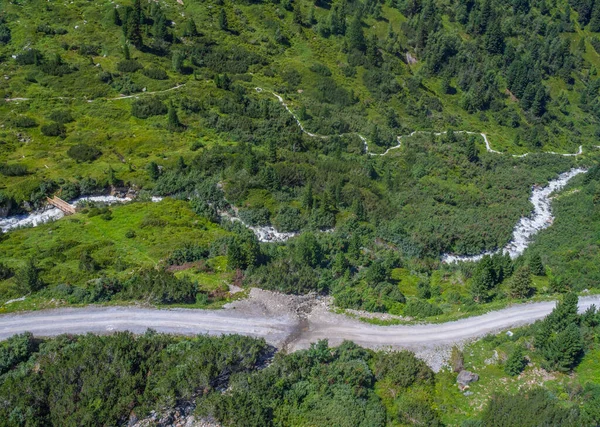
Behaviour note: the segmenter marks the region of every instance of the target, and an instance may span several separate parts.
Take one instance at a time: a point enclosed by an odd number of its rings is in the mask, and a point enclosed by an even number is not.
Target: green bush
[[[14,270],[2,263],[0,263],[0,280],[5,280],[10,278],[15,275],[14,274]],[[0,242],[2,239],[2,237],[0,233]]]
[[[411,299],[413,300],[409,300],[404,309],[403,315],[418,318],[422,318],[436,316],[443,314],[443,311],[438,307],[425,301]]]
[[[79,54],[85,56],[98,56],[101,48],[99,45],[85,44],[83,44],[79,47],[78,52]]]
[[[52,111],[48,117],[51,120],[57,123],[63,124],[72,122],[75,120],[72,116],[70,111],[64,110],[54,110],[56,111]]]
[[[124,290],[122,294],[126,298],[139,301],[145,301],[156,304],[167,304],[182,303],[193,304],[196,300],[196,296],[198,292],[198,288],[197,284],[184,277],[180,279],[176,278],[172,273],[165,270],[146,269],[137,273],[130,279],[124,283]]]
[[[143,67],[138,61],[134,60],[126,60],[119,62],[117,65],[117,70],[120,72],[128,73],[132,73],[137,71],[143,68]]]
[[[146,68],[142,70],[142,74],[149,78],[156,80],[167,80],[168,78],[166,71],[160,68]]]
[[[17,127],[22,128],[30,128],[37,127],[38,125],[37,121],[34,119],[30,117],[24,116],[19,116],[13,120],[13,124]]]
[[[41,127],[41,132],[46,136],[55,137],[59,137],[63,138],[66,137],[66,128],[62,123],[55,123],[46,124]]]
[[[132,103],[131,114],[135,117],[139,118],[144,119],[148,118],[152,116],[162,115],[166,114],[168,110],[166,105],[161,102],[159,98],[155,97],[146,97],[137,99]]]
[[[24,176],[28,174],[28,170],[26,166],[18,164],[0,164],[0,174],[7,176]]]
[[[96,160],[102,153],[98,148],[85,144],[79,144],[68,148],[67,155],[78,162],[90,162]]]

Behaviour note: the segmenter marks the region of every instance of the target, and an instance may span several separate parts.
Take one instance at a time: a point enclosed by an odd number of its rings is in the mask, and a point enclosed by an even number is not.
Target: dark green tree
[[[596,0],[594,3],[590,21],[588,27],[590,31],[595,32],[600,32],[600,1]]]
[[[17,270],[15,277],[15,281],[18,288],[21,292],[26,293],[35,292],[43,288],[45,285],[40,276],[40,270],[33,258],[29,258],[27,261],[25,266]]]
[[[184,127],[179,120],[178,115],[176,109],[172,103],[169,107],[168,112],[168,121],[167,126],[169,130],[173,132],[177,132],[181,131],[185,128]]]
[[[228,31],[228,22],[226,13],[224,8],[223,10],[223,7],[220,11],[218,19],[218,24],[220,29],[224,31]]]
[[[365,38],[360,17],[355,17],[348,28],[347,34],[348,44],[350,49],[354,49],[365,52],[366,47]]]
[[[524,354],[523,347],[519,344],[512,352],[505,363],[504,370],[507,375],[514,376],[519,375],[525,368],[527,364],[527,360],[525,359]]]
[[[135,0],[133,8],[128,15],[127,21],[126,32],[126,36],[129,41],[138,49],[142,47],[143,43],[142,31],[141,26],[143,19],[143,15],[141,3],[141,0]]]
[[[531,272],[527,266],[523,266],[516,270],[511,279],[509,285],[509,290],[511,297],[516,298],[524,298],[528,296],[531,292],[532,288],[531,287],[532,283]]]
[[[160,175],[160,171],[159,167],[156,162],[152,161],[146,166],[146,168],[147,172],[150,178],[150,179],[154,180],[154,181],[158,179]]]
[[[189,19],[186,23],[184,30],[184,36],[189,37],[194,37],[198,35],[198,33],[196,25],[194,20],[193,19]]]
[[[540,253],[536,253],[530,258],[529,263],[529,268],[532,274],[538,276],[543,276],[547,273],[545,273],[545,268],[542,262],[541,257],[539,254]]]
[[[111,12],[112,18],[114,25],[121,26],[122,25],[122,21],[117,8],[113,8]]]

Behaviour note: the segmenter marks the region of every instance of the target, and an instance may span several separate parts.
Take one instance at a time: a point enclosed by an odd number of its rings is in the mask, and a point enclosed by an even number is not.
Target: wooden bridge
[[[64,213],[68,215],[74,214],[76,211],[74,206],[56,196],[51,197],[53,198],[47,198],[48,203],[54,206],[59,209]]]

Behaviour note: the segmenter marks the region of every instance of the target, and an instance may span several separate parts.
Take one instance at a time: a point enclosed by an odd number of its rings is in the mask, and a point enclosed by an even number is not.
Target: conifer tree
[[[147,166],[146,169],[150,178],[155,181],[159,178],[160,174],[160,170],[156,162],[151,161]]]
[[[186,25],[184,31],[184,36],[190,37],[194,37],[198,35],[198,33],[196,25],[194,20],[193,19],[189,19],[186,23]]]
[[[529,267],[532,274],[538,276],[544,276],[545,274],[545,269],[542,262],[540,255],[537,253],[533,255],[529,261]]]
[[[182,130],[183,126],[179,120],[176,109],[172,103],[171,103],[168,110],[168,121],[167,128],[173,132],[177,132]]]
[[[512,298],[525,298],[530,294],[532,281],[531,277],[531,273],[528,267],[524,266],[519,268],[514,274],[510,281],[509,291]]]
[[[220,11],[218,21],[219,28],[224,31],[228,31],[228,22],[226,14],[225,9],[222,8]]]
[[[520,374],[526,366],[527,362],[524,356],[524,352],[522,346],[518,345],[513,351],[510,355],[505,364],[504,369],[505,373],[511,376],[515,376]]]
[[[347,34],[348,42],[350,49],[355,49],[363,52],[366,48],[364,33],[362,27],[362,23],[360,17],[355,17],[352,21],[348,29]]]

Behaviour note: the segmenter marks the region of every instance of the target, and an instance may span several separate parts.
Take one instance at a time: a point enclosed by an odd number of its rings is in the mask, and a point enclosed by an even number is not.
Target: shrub
[[[31,128],[39,126],[35,119],[25,116],[20,116],[16,118],[13,122],[16,127],[23,128]]]
[[[4,24],[0,22],[0,44],[6,44],[10,42],[11,38],[11,32],[9,28]]]
[[[49,115],[49,119],[54,121],[54,122],[62,124],[69,123],[74,121],[74,119],[69,111],[65,110],[55,110]]]
[[[23,53],[16,56],[16,63],[19,65],[27,65],[40,64],[43,60],[43,54],[39,50],[35,49],[29,49]]]
[[[284,232],[297,231],[304,227],[306,222],[302,217],[300,211],[296,208],[288,206],[283,206],[279,211],[277,215],[274,219],[274,223],[278,230]]]
[[[439,315],[443,313],[441,309],[434,305],[421,300],[410,300],[407,304],[404,310],[404,315],[407,316],[419,318],[435,316]]]
[[[142,74],[149,78],[156,80],[164,80],[168,79],[168,75],[167,75],[166,71],[160,68],[148,68],[142,70]]]
[[[28,174],[28,171],[26,166],[17,164],[2,164],[4,165],[0,165],[0,174],[1,174],[5,176],[23,176]]]
[[[152,116],[162,115],[166,114],[168,110],[166,106],[158,98],[154,97],[148,97],[144,98],[136,99],[132,104],[131,112],[133,116],[139,118],[144,119],[148,118]]]
[[[98,56],[100,51],[100,46],[98,45],[92,45],[82,44],[79,48],[78,52],[80,55],[89,56]]]
[[[142,271],[135,275],[125,283],[125,289],[123,293],[126,297],[137,300],[146,300],[153,303],[171,304],[172,303],[188,303],[193,304],[196,300],[196,295],[198,292],[196,283],[192,282],[186,277],[179,279],[171,273],[164,270],[147,269]]]
[[[78,162],[90,162],[96,160],[102,153],[98,148],[85,144],[79,144],[68,148],[67,155]]]
[[[12,277],[14,274],[14,270],[2,263],[0,263],[0,280],[5,280]],[[1,241],[1,236],[0,239]]]
[[[523,371],[527,364],[527,362],[524,356],[523,349],[521,346],[517,346],[513,351],[507,360],[504,369],[505,373],[511,376],[515,376],[520,374]]]
[[[54,122],[49,124],[44,125],[40,128],[43,135],[53,137],[59,137],[63,138],[66,137],[66,128],[63,124]]]
[[[253,226],[264,226],[270,224],[270,211],[266,208],[256,208],[252,209],[239,209],[239,217],[247,224]]]
[[[328,67],[322,64],[318,63],[317,63],[315,64],[314,64],[309,67],[310,71],[314,72],[322,76],[323,76],[327,77],[332,75],[332,74]]]
[[[36,348],[34,339],[31,333],[27,332],[22,334],[13,336],[0,345],[0,374],[4,374],[9,370],[13,368],[18,364],[27,360],[31,354]]]
[[[119,62],[117,65],[117,70],[121,72],[130,73],[136,72],[137,71],[143,68],[143,67],[138,61],[134,60],[126,60]]]
[[[378,353],[374,366],[374,373],[377,380],[382,380],[386,379],[396,386],[402,388],[407,388],[414,384],[425,385],[432,385],[434,382],[434,373],[424,362],[416,358],[413,353],[406,351],[399,351],[401,352]]]

